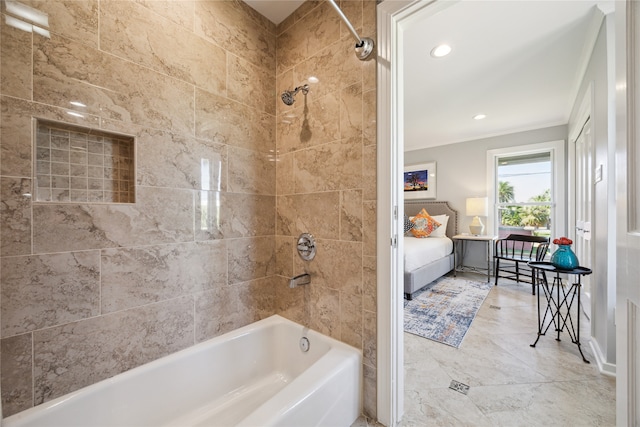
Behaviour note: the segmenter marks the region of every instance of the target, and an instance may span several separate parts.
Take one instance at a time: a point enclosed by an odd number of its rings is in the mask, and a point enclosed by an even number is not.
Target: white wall
[[[615,193],[608,188],[612,186],[615,160],[609,146],[615,147],[615,138],[612,136],[615,128],[614,115],[610,114],[614,107],[609,105],[609,97],[614,103],[613,90],[607,79],[607,25],[613,25],[613,18],[608,18],[601,28],[576,100],[582,100],[590,84],[593,88],[592,111],[592,128],[594,141],[593,164],[594,168],[601,164],[603,168],[603,179],[593,186],[594,208],[592,226],[592,241],[595,253],[592,266],[593,274],[591,279],[592,293],[591,331],[593,344],[605,365],[610,365],[608,370],[615,364],[615,335],[614,318],[615,296],[615,250],[611,250],[610,240],[615,238],[615,232],[610,232],[611,227],[615,231],[615,215],[609,212],[615,212]],[[571,116],[570,125],[576,120],[580,103],[577,101]]]
[[[488,150],[552,141],[567,140],[567,125],[553,127],[465,142],[405,152],[405,165],[423,163],[429,161],[437,161],[437,200],[448,201],[451,206],[459,212],[459,232],[469,232],[468,226],[473,218],[465,216],[465,198],[472,196],[487,196],[487,163],[486,158]],[[486,266],[486,262],[482,257],[484,248],[470,246],[465,263],[469,265],[480,266]],[[488,219],[482,218],[486,225]]]

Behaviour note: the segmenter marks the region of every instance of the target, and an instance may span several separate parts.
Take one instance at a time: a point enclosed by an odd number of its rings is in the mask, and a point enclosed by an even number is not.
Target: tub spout
[[[298,286],[311,284],[310,283],[310,275],[306,273],[304,273],[296,276],[290,279],[290,283],[289,284],[290,288],[294,288]]]

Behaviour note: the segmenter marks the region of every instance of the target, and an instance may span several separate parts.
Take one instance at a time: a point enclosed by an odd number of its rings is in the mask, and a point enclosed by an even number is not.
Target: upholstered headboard
[[[445,214],[449,216],[449,220],[447,224],[446,234],[449,238],[457,234],[458,234],[458,212],[449,206],[448,202],[444,201],[412,200],[405,200],[404,207],[405,215],[410,216],[414,216],[420,212],[422,208],[425,208],[429,215],[440,215]]]

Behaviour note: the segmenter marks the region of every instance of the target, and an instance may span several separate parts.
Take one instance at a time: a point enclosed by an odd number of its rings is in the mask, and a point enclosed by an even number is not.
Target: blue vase
[[[565,270],[572,270],[579,266],[578,260],[575,254],[572,250],[569,245],[559,245],[559,248],[552,254],[551,259],[551,263],[557,268]]]

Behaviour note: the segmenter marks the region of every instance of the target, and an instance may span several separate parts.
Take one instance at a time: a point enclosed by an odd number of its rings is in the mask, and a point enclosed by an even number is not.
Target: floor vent
[[[457,381],[453,380],[452,380],[450,384],[449,388],[465,395],[467,395],[470,387],[467,385]]]
[[[489,308],[499,310],[502,308],[500,306],[492,305],[490,305]]]

